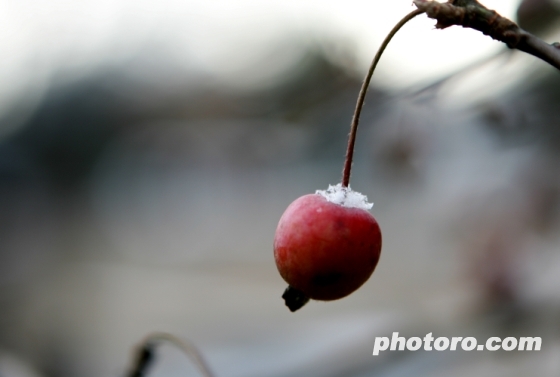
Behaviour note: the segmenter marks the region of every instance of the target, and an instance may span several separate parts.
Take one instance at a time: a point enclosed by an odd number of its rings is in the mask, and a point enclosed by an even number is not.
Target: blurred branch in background
[[[147,377],[148,368],[154,363],[156,355],[156,347],[162,343],[168,343],[180,349],[198,368],[202,376],[207,377],[214,377],[206,362],[196,347],[191,343],[171,334],[165,333],[155,333],[147,336],[138,347],[132,364],[129,372],[128,377]]]

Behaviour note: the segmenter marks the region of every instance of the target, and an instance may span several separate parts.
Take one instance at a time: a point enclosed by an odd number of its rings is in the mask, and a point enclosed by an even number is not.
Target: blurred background
[[[382,38],[402,16],[414,9],[409,0],[390,1],[122,0],[71,1],[0,0],[0,377],[124,377],[134,346],[148,333],[165,330],[195,343],[218,377],[365,376],[560,376],[560,74],[536,58],[512,51],[477,32],[454,27],[440,32],[424,15],[414,20],[396,37],[379,65],[367,98],[357,142],[352,187],[368,196],[383,232],[383,252],[375,274],[358,292],[336,302],[311,302],[299,312],[290,314],[280,297],[285,286],[274,265],[272,242],[276,224],[287,205],[297,197],[339,182],[350,121],[361,80]],[[481,342],[492,336],[541,336],[544,343],[540,352],[389,352],[372,358],[373,339],[396,331],[405,336],[475,336]],[[549,42],[560,40],[560,2],[556,0],[482,1]],[[164,345],[150,376],[197,376],[197,371],[177,350]]]

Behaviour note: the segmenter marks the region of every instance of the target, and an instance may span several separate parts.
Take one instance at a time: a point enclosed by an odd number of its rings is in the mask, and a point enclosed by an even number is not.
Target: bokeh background
[[[293,199],[339,182],[350,120],[362,77],[382,38],[402,16],[413,9],[409,0],[334,1],[54,0],[1,0],[0,5],[0,377],[124,377],[134,347],[147,333],[164,330],[194,342],[218,377],[365,376],[560,376],[560,77],[557,71],[535,58],[511,51],[477,32],[454,27],[440,32],[424,15],[414,20],[397,36],[381,62],[367,98],[357,142],[352,187],[368,196],[385,237],[381,260],[372,278],[355,294],[337,302],[312,302],[297,313],[289,313],[280,297],[285,287],[273,263],[272,242],[277,220]],[[405,336],[476,336],[481,343],[491,336],[542,336],[543,346],[540,352],[389,352],[372,358],[373,339],[396,331]],[[560,39],[560,2],[556,0],[483,1],[550,42]],[[174,348],[163,346],[149,375],[156,377],[198,376],[196,369]]]

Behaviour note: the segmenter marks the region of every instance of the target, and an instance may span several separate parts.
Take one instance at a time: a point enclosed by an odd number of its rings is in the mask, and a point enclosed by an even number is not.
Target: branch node
[[[509,48],[523,51],[539,58],[560,70],[560,44],[556,43],[549,45],[537,37],[522,29],[514,22],[485,7],[476,0],[450,0],[446,3],[429,0],[414,0],[413,2],[419,10],[424,11],[428,17],[437,20],[435,27],[439,29],[444,29],[450,26],[456,25],[477,30],[490,37],[506,44]]]

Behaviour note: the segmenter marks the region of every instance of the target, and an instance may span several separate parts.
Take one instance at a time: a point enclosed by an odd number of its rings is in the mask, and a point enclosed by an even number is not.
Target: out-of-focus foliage
[[[522,0],[517,10],[517,21],[520,27],[538,36],[545,36],[555,29],[558,29],[558,21],[560,18],[560,3],[555,0]]]

